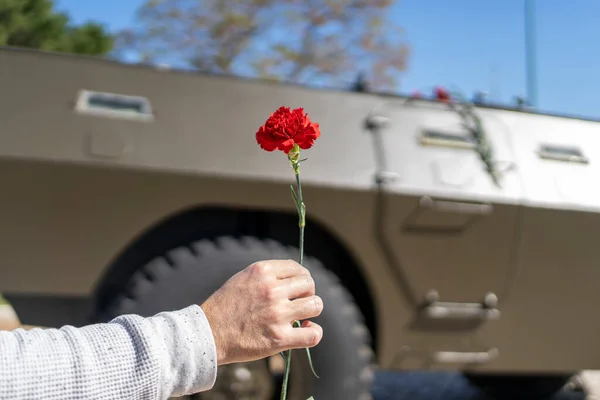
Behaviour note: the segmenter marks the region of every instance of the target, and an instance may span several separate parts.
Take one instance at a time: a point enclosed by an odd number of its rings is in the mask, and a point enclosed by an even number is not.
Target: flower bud
[[[288,156],[288,158],[292,166],[292,167],[296,168],[297,165],[299,161],[300,153],[300,148],[298,144],[294,144],[293,148],[289,151]]]

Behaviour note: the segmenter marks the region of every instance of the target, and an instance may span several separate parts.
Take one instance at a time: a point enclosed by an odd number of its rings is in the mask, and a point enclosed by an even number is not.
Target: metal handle
[[[420,206],[423,208],[432,209],[436,211],[449,212],[472,215],[486,215],[491,213],[493,209],[492,205],[484,203],[473,203],[452,201],[440,200],[433,200],[428,196],[424,196],[420,201]]]
[[[427,317],[434,319],[469,319],[492,320],[499,319],[501,312],[497,309],[498,299],[495,294],[490,292],[485,295],[483,301],[479,303],[440,302],[438,291],[432,290],[426,294],[425,298],[426,306],[422,309],[422,313]]]
[[[440,363],[484,363],[492,361],[498,357],[499,353],[498,349],[492,348],[485,352],[466,352],[444,351],[436,352],[433,357],[434,361]]]
[[[434,319],[471,319],[494,320],[498,319],[500,316],[500,310],[493,308],[487,308],[480,304],[476,303],[450,303],[438,302],[425,307],[423,311],[427,317]]]

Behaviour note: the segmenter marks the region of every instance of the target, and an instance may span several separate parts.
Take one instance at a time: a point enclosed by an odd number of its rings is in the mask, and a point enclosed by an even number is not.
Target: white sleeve
[[[177,311],[163,312],[148,318],[135,315],[120,316],[106,324],[96,324],[78,328],[67,326],[57,329],[41,329],[6,331],[0,332],[0,399],[90,399],[163,400],[171,397],[181,396],[211,389],[215,382],[217,371],[217,357],[213,334],[205,314],[199,306],[194,305]]]

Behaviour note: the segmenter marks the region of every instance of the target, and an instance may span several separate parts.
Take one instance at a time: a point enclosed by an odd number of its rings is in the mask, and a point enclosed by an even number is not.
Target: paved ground
[[[454,373],[414,372],[403,373],[379,372],[376,376],[373,391],[374,400],[591,400],[596,398],[588,396],[582,391],[567,390],[549,399],[537,399],[529,397],[500,399],[487,396],[469,383],[461,374]]]
[[[518,400],[516,399],[492,399],[471,386],[461,375],[456,373],[420,372],[399,373],[383,371],[377,371],[372,393],[375,400]],[[548,400],[600,400],[600,372],[594,371],[584,371],[578,378],[588,393],[580,391],[568,390]],[[0,305],[0,330],[10,330],[19,326],[19,322],[11,307]],[[522,400],[544,400],[528,398]]]

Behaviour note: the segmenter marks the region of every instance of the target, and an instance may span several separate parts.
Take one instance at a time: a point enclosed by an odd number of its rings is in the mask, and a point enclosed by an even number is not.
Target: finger
[[[301,322],[303,328],[304,327],[308,327],[314,324],[314,323],[308,320],[305,320]]]
[[[280,280],[279,283],[281,287],[288,299],[292,300],[298,298],[311,296],[315,294],[315,284],[313,279],[310,274],[301,274],[288,278]]]
[[[290,349],[309,348],[316,346],[321,340],[323,336],[323,330],[321,326],[313,322],[308,321],[304,321],[301,328],[290,328],[290,331],[288,335],[288,344],[286,347]]]
[[[296,299],[290,302],[288,318],[294,320],[302,320],[312,318],[319,316],[322,312],[323,308],[323,303],[322,299],[318,296],[315,295],[313,296]]]
[[[304,267],[292,260],[273,260],[269,262],[272,264],[273,271],[275,275],[278,279],[284,279],[293,277],[298,275],[305,274],[309,274],[309,271]]]

